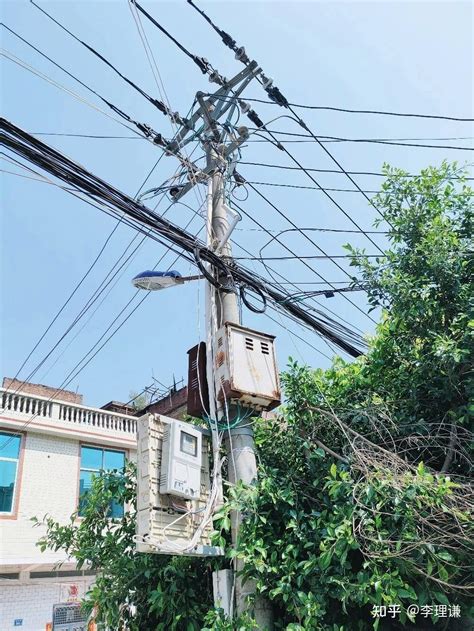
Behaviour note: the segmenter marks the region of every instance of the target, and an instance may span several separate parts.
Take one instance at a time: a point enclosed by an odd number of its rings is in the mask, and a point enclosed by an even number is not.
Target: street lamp
[[[135,276],[132,280],[132,284],[137,288],[152,291],[160,290],[179,285],[183,285],[187,282],[204,278],[203,276],[199,275],[183,277],[177,270],[161,271],[146,270]]]

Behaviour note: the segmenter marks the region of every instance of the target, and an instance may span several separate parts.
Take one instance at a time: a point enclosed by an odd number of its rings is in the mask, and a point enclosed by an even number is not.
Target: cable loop
[[[262,314],[266,311],[267,301],[266,297],[261,288],[256,285],[242,284],[239,289],[240,297],[244,305],[251,311],[258,314]],[[252,304],[247,298],[246,293],[249,289],[255,292],[259,297],[263,305],[259,308]]]
[[[235,281],[227,265],[218,257],[214,255],[212,262],[210,261],[211,265],[216,268],[216,275],[213,275],[206,267],[201,257],[201,252],[206,248],[199,247],[194,248],[194,256],[198,268],[207,281],[217,289],[229,293],[235,291]],[[224,283],[220,280],[222,277],[226,279]]]

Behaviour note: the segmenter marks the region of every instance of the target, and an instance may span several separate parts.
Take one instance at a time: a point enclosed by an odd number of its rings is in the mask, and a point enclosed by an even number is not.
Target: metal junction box
[[[281,394],[274,345],[275,336],[263,333],[232,323],[227,323],[218,331],[217,342],[217,348],[215,352],[215,368],[218,380],[222,384],[217,396],[223,401],[224,397],[233,402],[239,402],[246,406],[259,410],[270,410],[278,406],[281,401]]]

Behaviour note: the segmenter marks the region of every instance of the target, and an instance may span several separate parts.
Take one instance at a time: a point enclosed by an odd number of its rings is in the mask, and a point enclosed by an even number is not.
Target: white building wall
[[[77,506],[78,480],[80,461],[80,441],[28,432],[26,436],[21,479],[18,480],[16,492],[20,492],[17,519],[0,519],[0,527],[2,534],[0,545],[0,564],[28,564],[57,562],[66,558],[64,553],[41,552],[35,544],[45,531],[44,527],[34,527],[31,518],[35,516],[42,519],[47,512],[56,520],[66,522]]]
[[[57,583],[38,583],[31,584],[0,587],[0,631],[9,631],[13,629],[17,631],[44,631],[47,623],[52,622],[52,604],[63,602],[65,585]],[[83,579],[74,582],[79,588],[79,594],[85,593],[91,584],[91,580]],[[16,620],[22,620],[21,626],[14,626]]]

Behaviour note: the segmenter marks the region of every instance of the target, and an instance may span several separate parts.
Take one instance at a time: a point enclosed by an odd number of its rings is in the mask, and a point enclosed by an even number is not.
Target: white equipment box
[[[274,336],[249,329],[233,323],[226,323],[218,332],[215,356],[215,368],[221,387],[218,393],[218,399],[223,400],[225,396],[229,401],[238,402],[258,410],[271,410],[281,403],[281,394],[274,345]]]
[[[138,419],[137,454],[137,505],[136,548],[138,552],[162,554],[181,554],[180,550],[186,548],[197,529],[201,526],[210,492],[209,455],[209,438],[196,427],[171,418],[155,414],[146,414]],[[169,444],[169,454],[173,448],[170,440],[173,433],[175,447],[183,445],[185,457],[194,454],[196,445],[199,458],[199,466],[197,470],[197,495],[192,499],[161,492],[162,473],[169,468],[169,461],[165,467],[165,443]],[[190,550],[186,550],[185,554],[192,556],[219,556],[223,554],[222,548],[211,545],[212,521],[208,520],[195,546]],[[196,433],[200,434],[197,442],[185,435],[181,444],[181,432],[193,437]],[[188,487],[196,490],[196,480]],[[173,425],[178,429],[170,430]],[[186,467],[190,464],[185,459]]]
[[[191,424],[176,420],[167,424],[164,430],[162,452],[162,462],[160,476],[160,493],[173,495],[188,499],[200,499],[202,448],[202,433]]]

